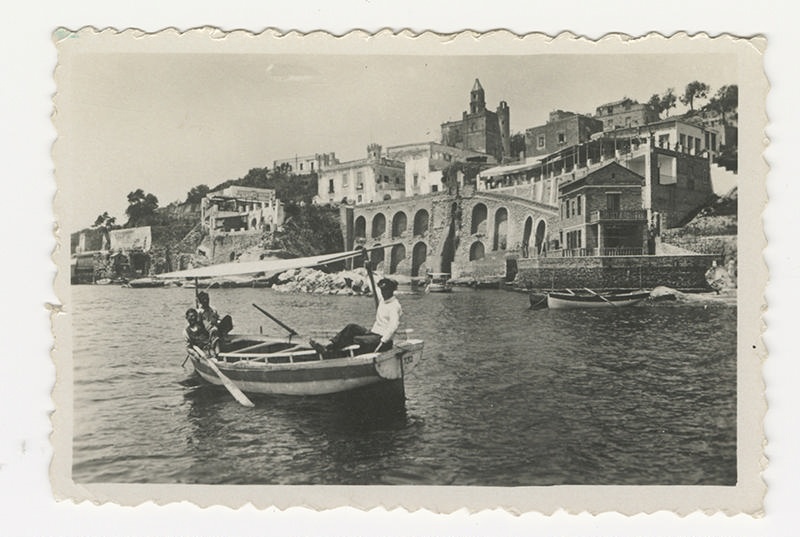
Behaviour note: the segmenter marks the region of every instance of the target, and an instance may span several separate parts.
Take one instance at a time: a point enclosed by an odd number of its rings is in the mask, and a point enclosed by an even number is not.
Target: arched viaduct
[[[490,192],[470,190],[459,196],[441,193],[355,206],[343,206],[340,212],[345,249],[351,249],[363,239],[367,247],[387,245],[385,249],[373,253],[372,258],[384,273],[416,277],[425,275],[426,271],[451,273],[455,277],[490,277],[506,275],[506,259],[535,257],[546,247],[550,230],[558,217],[558,207],[512,196]]]

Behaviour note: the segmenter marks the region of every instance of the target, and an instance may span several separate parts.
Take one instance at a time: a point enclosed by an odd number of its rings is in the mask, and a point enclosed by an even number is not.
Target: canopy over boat
[[[262,273],[269,275],[278,273],[297,268],[305,268],[324,265],[361,256],[365,250],[370,251],[390,247],[395,244],[389,244],[376,247],[316,256],[287,259],[267,259],[249,262],[236,262],[219,264],[193,269],[157,274],[157,278],[165,279],[170,278],[204,278]]]

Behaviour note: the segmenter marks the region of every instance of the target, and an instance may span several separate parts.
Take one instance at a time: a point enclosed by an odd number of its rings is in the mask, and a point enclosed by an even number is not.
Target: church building
[[[501,100],[495,112],[487,110],[484,90],[477,78],[470,93],[469,112],[464,111],[461,120],[443,123],[441,127],[441,143],[448,146],[484,153],[491,155],[499,162],[511,156],[510,145],[510,128],[509,124],[510,110],[506,102]]]

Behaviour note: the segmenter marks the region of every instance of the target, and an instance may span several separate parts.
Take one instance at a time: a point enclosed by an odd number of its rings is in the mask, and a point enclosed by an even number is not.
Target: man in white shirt
[[[375,321],[370,331],[358,324],[349,324],[331,339],[328,345],[324,346],[311,339],[309,344],[324,358],[336,351],[353,344],[359,344],[361,348],[370,352],[381,352],[392,348],[393,337],[398,328],[402,314],[402,308],[394,293],[398,284],[393,280],[385,278],[376,283],[379,290],[379,302],[376,313]]]

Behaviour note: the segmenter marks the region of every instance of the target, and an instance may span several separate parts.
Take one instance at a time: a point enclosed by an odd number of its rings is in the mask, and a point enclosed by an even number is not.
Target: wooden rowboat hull
[[[290,363],[268,363],[264,361],[242,360],[231,362],[220,359],[215,361],[218,368],[245,393],[254,394],[290,395],[304,396],[342,393],[384,383],[402,382],[406,373],[413,369],[422,358],[423,342],[419,340],[408,340],[396,344],[394,348],[382,353],[372,353],[338,358]],[[221,386],[222,382],[208,365],[192,356],[192,363],[199,376],[208,383]]]
[[[554,309],[585,308],[608,308],[630,306],[637,304],[641,302],[649,297],[649,292],[643,291],[643,292],[612,294],[608,294],[601,296],[585,294],[549,293],[547,297],[547,304],[549,308]]]

